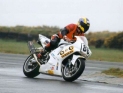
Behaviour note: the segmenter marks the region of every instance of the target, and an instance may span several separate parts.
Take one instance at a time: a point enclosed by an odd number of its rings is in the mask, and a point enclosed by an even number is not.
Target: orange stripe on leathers
[[[52,40],[56,37],[58,36],[55,36],[55,34],[51,36],[51,40]],[[50,42],[45,46],[46,47],[50,47]]]
[[[50,47],[50,43],[49,43],[44,47]]]

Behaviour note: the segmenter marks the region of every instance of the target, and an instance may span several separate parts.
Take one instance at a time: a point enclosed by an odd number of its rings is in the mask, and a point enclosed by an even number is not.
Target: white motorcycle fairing
[[[74,66],[76,59],[77,59],[81,57],[87,59],[91,54],[91,52],[88,46],[88,45],[85,45],[85,41],[84,43],[81,36],[81,38],[78,36],[76,36],[77,39],[75,43],[71,44],[73,43],[69,43],[63,40],[61,40],[59,44],[60,46],[54,50],[49,53],[49,56],[50,58],[46,64],[42,64],[40,67],[39,72],[42,73],[51,75],[55,75],[62,76],[62,63],[64,59],[65,59],[72,54],[73,54],[73,58],[72,58],[71,62]],[[46,37],[40,34],[39,35],[39,39],[42,44],[42,47],[45,47],[46,43],[45,41],[47,41],[45,40],[49,41],[51,40]],[[76,55],[73,53],[77,52],[81,54],[82,55]],[[87,42],[86,42],[86,44],[89,44]]]

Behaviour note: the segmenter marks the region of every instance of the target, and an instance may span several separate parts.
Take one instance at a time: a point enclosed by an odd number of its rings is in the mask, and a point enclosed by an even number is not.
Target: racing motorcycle
[[[66,81],[71,82],[79,78],[82,74],[85,68],[85,61],[90,57],[92,53],[88,46],[88,42],[86,38],[87,37],[81,36],[76,36],[76,41],[72,42],[67,42],[62,39],[58,45],[58,47],[50,52],[47,52],[42,58],[38,59],[36,55],[45,47],[48,42],[50,42],[50,39],[45,36],[41,34],[39,34],[39,36],[38,43],[42,46],[38,47],[35,47],[32,41],[28,41],[28,47],[30,51],[30,54],[25,61],[23,65],[23,71],[24,75],[30,78],[33,78],[39,75],[40,73],[50,75],[56,76],[60,76]]]

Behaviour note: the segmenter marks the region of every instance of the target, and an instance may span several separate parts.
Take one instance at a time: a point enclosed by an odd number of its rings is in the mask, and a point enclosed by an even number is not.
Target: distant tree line
[[[54,27],[46,26],[29,27],[25,26],[20,26],[10,27],[4,26],[0,26],[0,38],[3,39],[14,39],[18,41],[24,41],[33,40],[37,40],[38,38],[38,34],[42,34],[50,38],[51,36],[52,35],[56,33],[58,33],[58,32],[60,28],[55,26]],[[117,32],[103,31],[99,31],[97,32],[90,32],[84,35],[87,37],[87,38],[89,42],[89,45],[94,46],[97,48],[103,47],[108,48],[123,49],[123,31]]]
[[[0,26],[0,38],[3,39],[14,39],[18,41],[24,41],[33,40],[37,40],[38,38],[38,34],[40,34],[40,33],[50,38],[51,35],[58,32],[60,30],[58,29],[60,28],[56,27],[43,26],[33,27],[22,26],[8,27],[4,26]]]
[[[3,39],[15,39],[17,41],[28,41],[31,40],[29,41],[36,40],[37,40],[38,36],[37,35],[29,34],[18,33],[12,32],[0,32],[0,38]]]
[[[87,34],[86,35],[87,39],[88,37],[89,45],[95,46],[97,48],[103,47],[107,48],[122,49],[123,49],[123,31],[121,32],[122,31],[118,32],[115,32],[104,31],[100,32],[92,32],[94,33],[90,32]]]

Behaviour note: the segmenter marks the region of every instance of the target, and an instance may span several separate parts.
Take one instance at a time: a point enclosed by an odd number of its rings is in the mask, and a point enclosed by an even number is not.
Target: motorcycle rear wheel
[[[70,67],[69,68],[69,64],[67,62],[63,68],[62,73],[63,79],[66,81],[71,82],[75,80],[80,77],[80,76],[83,72],[85,68],[85,59],[79,58],[78,58],[75,63],[75,64]]]
[[[39,75],[40,74],[39,70],[40,66],[36,63],[38,62],[36,62],[32,64],[31,63],[31,59],[33,58],[33,55],[32,54],[28,56],[24,63],[23,67],[23,71],[24,75],[30,78],[33,78]],[[31,64],[32,66],[32,68],[29,68],[30,63]]]

